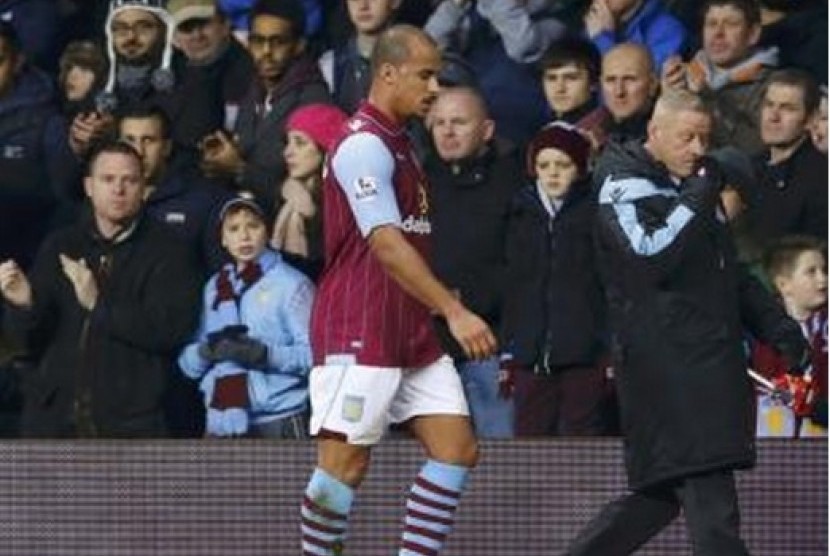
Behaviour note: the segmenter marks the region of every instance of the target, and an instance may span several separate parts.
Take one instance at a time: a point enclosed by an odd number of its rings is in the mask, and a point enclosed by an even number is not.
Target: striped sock
[[[312,475],[306,489],[301,509],[302,556],[336,556],[342,554],[347,527],[348,516],[354,496],[353,489],[330,475],[318,467]]]
[[[406,503],[406,514],[399,556],[438,556],[453,525],[455,511],[468,476],[469,468],[442,463],[432,460],[428,460],[415,480]]]

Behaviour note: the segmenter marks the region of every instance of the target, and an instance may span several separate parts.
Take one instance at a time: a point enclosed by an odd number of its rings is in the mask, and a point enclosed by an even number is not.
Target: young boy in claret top
[[[764,437],[827,437],[827,265],[824,244],[817,238],[806,236],[785,236],[769,247],[764,258],[764,268],[789,316],[798,322],[811,347],[810,361],[805,363],[806,375],[794,379],[787,374],[788,366],[781,356],[769,346],[756,341],[752,347],[752,368],[783,389],[790,390],[794,400],[789,402],[759,390],[758,401],[757,435]]]

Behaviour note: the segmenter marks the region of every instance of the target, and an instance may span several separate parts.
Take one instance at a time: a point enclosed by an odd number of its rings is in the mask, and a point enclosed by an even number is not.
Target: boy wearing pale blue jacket
[[[204,306],[200,326],[193,342],[186,346],[179,357],[179,366],[188,377],[199,380],[207,411],[206,435],[219,437],[244,436],[279,438],[304,438],[308,436],[308,373],[311,367],[309,324],[314,287],[305,276],[283,261],[278,253],[267,248],[268,234],[264,212],[252,199],[240,196],[230,200],[220,209],[221,243],[231,258],[206,284],[203,298]]]

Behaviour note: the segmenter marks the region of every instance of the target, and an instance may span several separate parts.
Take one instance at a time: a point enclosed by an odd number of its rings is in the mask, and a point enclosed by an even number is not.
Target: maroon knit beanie
[[[536,178],[535,161],[540,151],[546,148],[553,148],[561,151],[568,155],[577,167],[580,177],[585,175],[591,150],[591,143],[583,134],[574,127],[564,122],[557,121],[546,125],[533,137],[528,145],[526,161],[527,171],[531,177]]]

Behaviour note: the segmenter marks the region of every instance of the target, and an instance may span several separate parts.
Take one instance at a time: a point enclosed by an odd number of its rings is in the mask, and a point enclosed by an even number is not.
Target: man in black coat
[[[744,256],[748,260],[757,262],[763,249],[776,239],[789,234],[809,235],[826,241],[828,221],[828,157],[814,147],[809,136],[809,125],[820,103],[820,93],[815,81],[803,70],[787,69],[774,72],[767,83],[761,106],[760,127],[765,150],[756,160],[759,178],[756,185],[745,192],[747,208],[742,223],[745,227]]]
[[[435,151],[424,166],[430,185],[430,209],[433,228],[432,234],[433,266],[438,277],[458,293],[463,302],[486,320],[493,329],[499,329],[506,268],[504,253],[510,200],[521,183],[521,169],[514,149],[495,139],[495,123],[489,116],[481,94],[469,87],[451,87],[441,91],[431,110],[430,125]],[[498,382],[499,360],[495,357],[477,361],[469,360],[452,337],[443,320],[438,320],[438,331],[445,349],[455,359],[469,405],[477,435],[483,438],[508,438],[513,436],[514,422],[513,400],[500,396]]]
[[[48,437],[156,437],[166,435],[162,400],[179,348],[187,341],[197,322],[200,282],[187,250],[164,225],[143,216],[144,183],[139,153],[125,143],[106,143],[93,152],[84,186],[92,210],[76,224],[46,238],[28,278],[13,259],[0,263],[0,292],[8,305],[7,322],[24,346],[40,356],[37,370],[24,377],[23,436]]]
[[[744,556],[749,554],[739,535],[739,512],[733,470],[755,464],[753,393],[746,371],[741,337],[745,329],[780,349],[795,373],[809,352],[797,324],[787,317],[769,294],[737,265],[735,251],[718,202],[722,181],[714,164],[704,156],[712,129],[712,117],[699,97],[686,91],[669,91],[657,101],[645,143],[609,144],[594,175],[600,186],[597,241],[598,258],[607,295],[613,336],[612,353],[616,374],[630,493],[611,503],[578,535],[566,554],[591,556],[630,554],[667,525],[683,510],[696,556]]]

